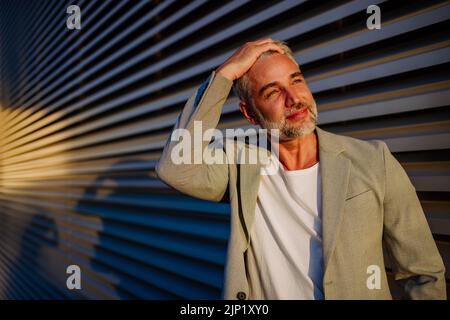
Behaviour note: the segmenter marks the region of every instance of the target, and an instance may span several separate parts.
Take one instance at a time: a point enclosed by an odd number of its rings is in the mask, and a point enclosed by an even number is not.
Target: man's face
[[[308,87],[298,65],[285,55],[276,53],[272,55],[263,57],[257,60],[248,73],[248,79],[255,109],[256,114],[254,116],[257,123],[262,127],[268,129],[280,129],[280,140],[289,140],[301,137],[314,131],[317,121],[317,107],[311,92]]]

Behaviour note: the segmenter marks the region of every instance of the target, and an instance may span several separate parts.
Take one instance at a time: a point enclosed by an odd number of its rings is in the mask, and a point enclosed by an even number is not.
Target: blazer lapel
[[[338,236],[347,192],[351,167],[351,161],[343,155],[344,148],[336,140],[333,135],[317,128],[318,141],[319,147],[319,156],[322,187],[322,230],[324,263],[324,275],[328,266],[332,254],[335,248],[337,236]]]
[[[239,210],[239,217],[244,233],[246,237],[246,243],[244,251],[248,248],[250,240],[249,232],[254,218],[258,192],[259,188],[259,184],[261,179],[260,172],[261,164],[240,164],[239,184],[240,186],[240,205],[242,210]]]

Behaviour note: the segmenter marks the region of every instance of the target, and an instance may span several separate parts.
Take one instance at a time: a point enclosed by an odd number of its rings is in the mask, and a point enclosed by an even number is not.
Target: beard
[[[276,122],[268,121],[261,113],[258,108],[254,108],[256,119],[261,127],[268,130],[270,133],[272,128],[278,131],[278,137],[280,141],[285,141],[303,137],[311,133],[315,130],[317,123],[318,115],[316,103],[314,100],[312,104],[300,103],[289,109],[284,113],[280,121]],[[287,118],[288,117],[300,109],[306,107],[308,110],[309,118],[299,124],[292,124],[288,123]]]

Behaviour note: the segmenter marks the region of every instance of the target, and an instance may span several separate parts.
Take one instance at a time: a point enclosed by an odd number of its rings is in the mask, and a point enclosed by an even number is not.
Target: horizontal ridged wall
[[[220,297],[229,231],[229,207],[227,203],[206,202],[183,196],[156,179],[153,168],[184,104],[201,82],[241,44],[266,36],[287,41],[292,48],[318,104],[320,126],[326,130],[363,139],[383,139],[406,169],[417,191],[446,266],[450,270],[450,75],[450,1],[278,1],[76,1],[50,1],[2,0],[0,7],[0,298],[174,299],[178,298],[207,299]],[[231,94],[223,109],[220,128],[245,127],[246,123],[239,111],[236,97]],[[66,289],[66,266],[78,264],[82,271],[82,291]],[[382,30],[368,31],[366,7],[371,4],[380,5],[382,15]],[[66,9],[72,3],[81,7],[81,30],[68,30]]]

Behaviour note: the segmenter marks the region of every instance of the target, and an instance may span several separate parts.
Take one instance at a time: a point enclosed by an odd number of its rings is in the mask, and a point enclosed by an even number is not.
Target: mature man
[[[240,110],[249,122],[267,129],[278,129],[278,151],[271,155],[269,164],[235,163],[174,163],[172,157],[178,141],[169,138],[156,169],[158,176],[173,188],[192,196],[207,200],[220,201],[227,192],[231,205],[231,230],[225,276],[224,299],[391,299],[383,257],[383,243],[391,257],[395,279],[404,284],[405,297],[413,299],[446,299],[444,267],[414,189],[404,170],[381,141],[364,141],[329,133],[317,127],[317,107],[311,92],[289,48],[283,43],[269,38],[247,43],[238,50],[211,75],[188,101],[174,128],[185,129],[193,135],[198,132],[194,124],[201,120],[201,134],[217,126],[223,106],[235,80],[235,90],[240,99]],[[207,149],[212,141],[203,141],[201,145],[191,144],[193,153],[195,148]],[[274,164],[281,168],[273,173],[264,172]],[[222,152],[225,158],[229,150],[223,148],[215,152]]]

